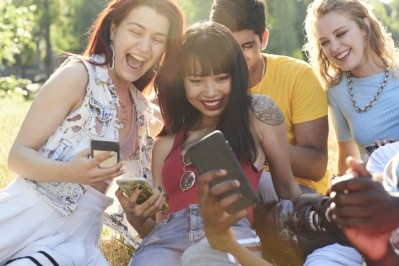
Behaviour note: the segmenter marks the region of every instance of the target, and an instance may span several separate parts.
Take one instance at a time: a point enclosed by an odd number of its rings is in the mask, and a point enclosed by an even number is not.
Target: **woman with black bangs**
[[[176,64],[176,68],[165,68],[158,73],[158,97],[165,124],[164,129],[154,144],[152,167],[155,185],[161,187],[165,192],[170,207],[165,213],[158,212],[156,206],[162,201],[162,197],[153,196],[139,206],[133,201],[126,201],[125,210],[132,224],[144,239],[136,251],[130,265],[180,265],[181,256],[186,249],[204,238],[204,234],[198,201],[196,185],[197,172],[184,155],[189,145],[215,130],[221,130],[229,142],[253,188],[257,190],[259,179],[266,159],[270,167],[277,193],[280,198],[290,199],[301,194],[301,190],[295,181],[288,160],[288,143],[285,136],[284,118],[276,105],[266,96],[251,96],[249,91],[247,66],[239,45],[230,31],[222,25],[212,22],[204,22],[193,25],[186,33],[184,38],[182,56]],[[252,229],[252,207],[241,211],[242,219],[232,227],[238,239],[251,239],[250,245],[259,245],[259,240]],[[235,264],[227,254],[209,249],[214,256],[208,263]]]

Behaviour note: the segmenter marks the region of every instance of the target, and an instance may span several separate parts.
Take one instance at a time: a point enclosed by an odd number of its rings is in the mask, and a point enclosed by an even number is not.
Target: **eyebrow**
[[[253,41],[249,41],[241,44],[240,46],[242,46],[251,45],[255,43],[254,39]]]
[[[332,32],[334,34],[338,31],[348,26],[345,26],[347,25],[343,26],[342,26],[336,29]],[[325,39],[325,37],[321,37],[320,39],[319,37],[319,41]]]
[[[130,22],[126,23],[129,25],[133,25],[138,27],[144,30],[146,29],[144,26],[136,22]],[[155,35],[157,35],[167,37],[167,34],[166,34],[159,32],[155,32],[154,36]]]

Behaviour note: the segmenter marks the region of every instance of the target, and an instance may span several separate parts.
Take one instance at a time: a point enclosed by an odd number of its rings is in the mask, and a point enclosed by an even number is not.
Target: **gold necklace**
[[[350,95],[350,99],[353,106],[356,111],[360,113],[361,112],[367,112],[375,103],[382,92],[383,91],[388,79],[389,73],[388,67],[386,67],[385,70],[385,75],[382,83],[376,94],[374,95],[366,106],[362,108],[358,106],[354,97],[353,88],[353,83],[351,77],[351,73],[347,71],[347,80],[348,88]]]
[[[260,90],[261,90],[263,81],[264,81],[264,77],[266,69],[266,65],[265,60],[262,56],[262,64],[263,62],[262,69],[262,73],[261,80],[258,86],[258,88],[256,92],[256,94],[259,94]]]

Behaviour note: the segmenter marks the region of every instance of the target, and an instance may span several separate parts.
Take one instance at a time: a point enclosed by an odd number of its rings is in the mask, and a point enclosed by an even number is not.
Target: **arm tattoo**
[[[279,125],[283,123],[284,123],[284,117],[281,111],[278,106],[274,103],[272,99],[265,95],[253,95],[252,98],[252,110],[256,118],[265,123],[271,125]]]

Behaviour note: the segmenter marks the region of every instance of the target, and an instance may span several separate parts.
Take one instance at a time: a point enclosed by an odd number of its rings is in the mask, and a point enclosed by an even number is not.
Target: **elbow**
[[[316,168],[312,177],[311,177],[313,181],[317,182],[321,181],[324,177],[326,173],[327,169],[327,161],[324,163],[319,163],[321,164],[317,167],[314,168]]]
[[[16,168],[15,164],[16,160],[16,155],[13,149],[11,149],[8,155],[7,160],[7,166],[9,170],[15,172],[15,168]]]

